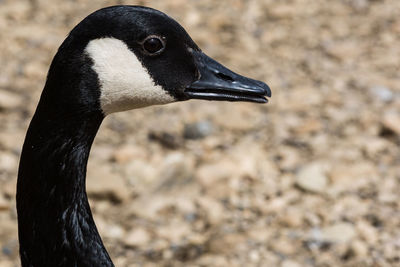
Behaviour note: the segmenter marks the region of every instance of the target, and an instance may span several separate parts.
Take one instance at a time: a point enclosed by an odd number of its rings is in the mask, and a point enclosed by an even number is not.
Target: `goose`
[[[265,83],[236,74],[202,52],[181,25],[165,14],[152,8],[137,6],[112,6],[95,11],[74,27],[59,48],[51,63],[45,85],[38,104],[27,131],[21,154],[17,185],[17,195],[18,233],[22,266],[114,266],[102,242],[91,213],[85,187],[86,171],[89,154],[93,141],[101,123],[107,115],[122,111],[192,99],[239,101],[267,103],[272,91]]]

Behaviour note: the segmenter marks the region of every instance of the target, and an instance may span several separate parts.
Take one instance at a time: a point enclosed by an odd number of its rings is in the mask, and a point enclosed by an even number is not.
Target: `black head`
[[[247,78],[234,73],[204,54],[180,25],[173,19],[161,12],[150,8],[137,6],[113,6],[96,11],[87,17],[73,29],[60,48],[55,60],[73,68],[83,58],[88,59],[97,77],[100,90],[100,103],[104,114],[156,104],[161,104],[194,98],[212,100],[247,101],[264,103],[268,101],[265,97],[271,94],[268,86],[264,83]],[[86,79],[83,75],[79,79]]]

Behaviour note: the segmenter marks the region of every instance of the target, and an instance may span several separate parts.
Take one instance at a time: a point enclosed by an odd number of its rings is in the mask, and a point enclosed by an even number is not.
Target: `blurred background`
[[[400,266],[400,2],[396,0],[347,0],[329,1],[301,0],[241,0],[101,1],[0,0],[0,267],[19,266],[15,198],[16,177],[20,152],[26,130],[43,88],[49,64],[58,47],[72,28],[87,15],[99,8],[115,4],[137,4],[149,6],[165,12],[180,22],[205,52],[239,73],[267,82],[273,90],[273,97],[268,105],[193,101],[114,114],[105,119],[94,144],[89,162],[87,188],[98,228],[116,266]]]

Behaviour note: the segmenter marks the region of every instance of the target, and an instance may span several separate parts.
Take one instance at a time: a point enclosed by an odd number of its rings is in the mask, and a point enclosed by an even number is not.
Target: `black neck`
[[[91,146],[103,118],[98,102],[98,92],[94,89],[97,85],[97,78],[90,68],[90,62],[80,62],[78,69],[65,70],[65,63],[60,56],[56,56],[50,69],[48,79],[40,101],[27,133],[21,156],[18,176],[17,193],[17,204],[20,250],[22,266],[113,266],[109,256],[103,245],[92,217],[85,189],[85,181],[87,162]],[[85,73],[87,82],[83,84],[81,74]],[[82,57],[75,57],[85,61],[89,60]],[[55,69],[62,70],[55,74]]]
[[[49,120],[45,114],[41,114],[39,107],[29,128],[23,148],[19,170],[17,192],[17,204],[21,258],[23,266],[112,266],[111,261],[103,245],[93,220],[85,190],[85,179],[87,162],[91,145],[102,120],[102,115],[97,113],[80,115],[55,121]]]

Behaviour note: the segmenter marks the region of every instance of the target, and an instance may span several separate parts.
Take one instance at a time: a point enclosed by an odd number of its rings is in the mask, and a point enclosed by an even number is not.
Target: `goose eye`
[[[150,54],[152,54],[152,55],[161,53],[164,50],[165,46],[165,41],[160,38],[156,36],[150,36],[146,38],[143,43],[143,49]]]

